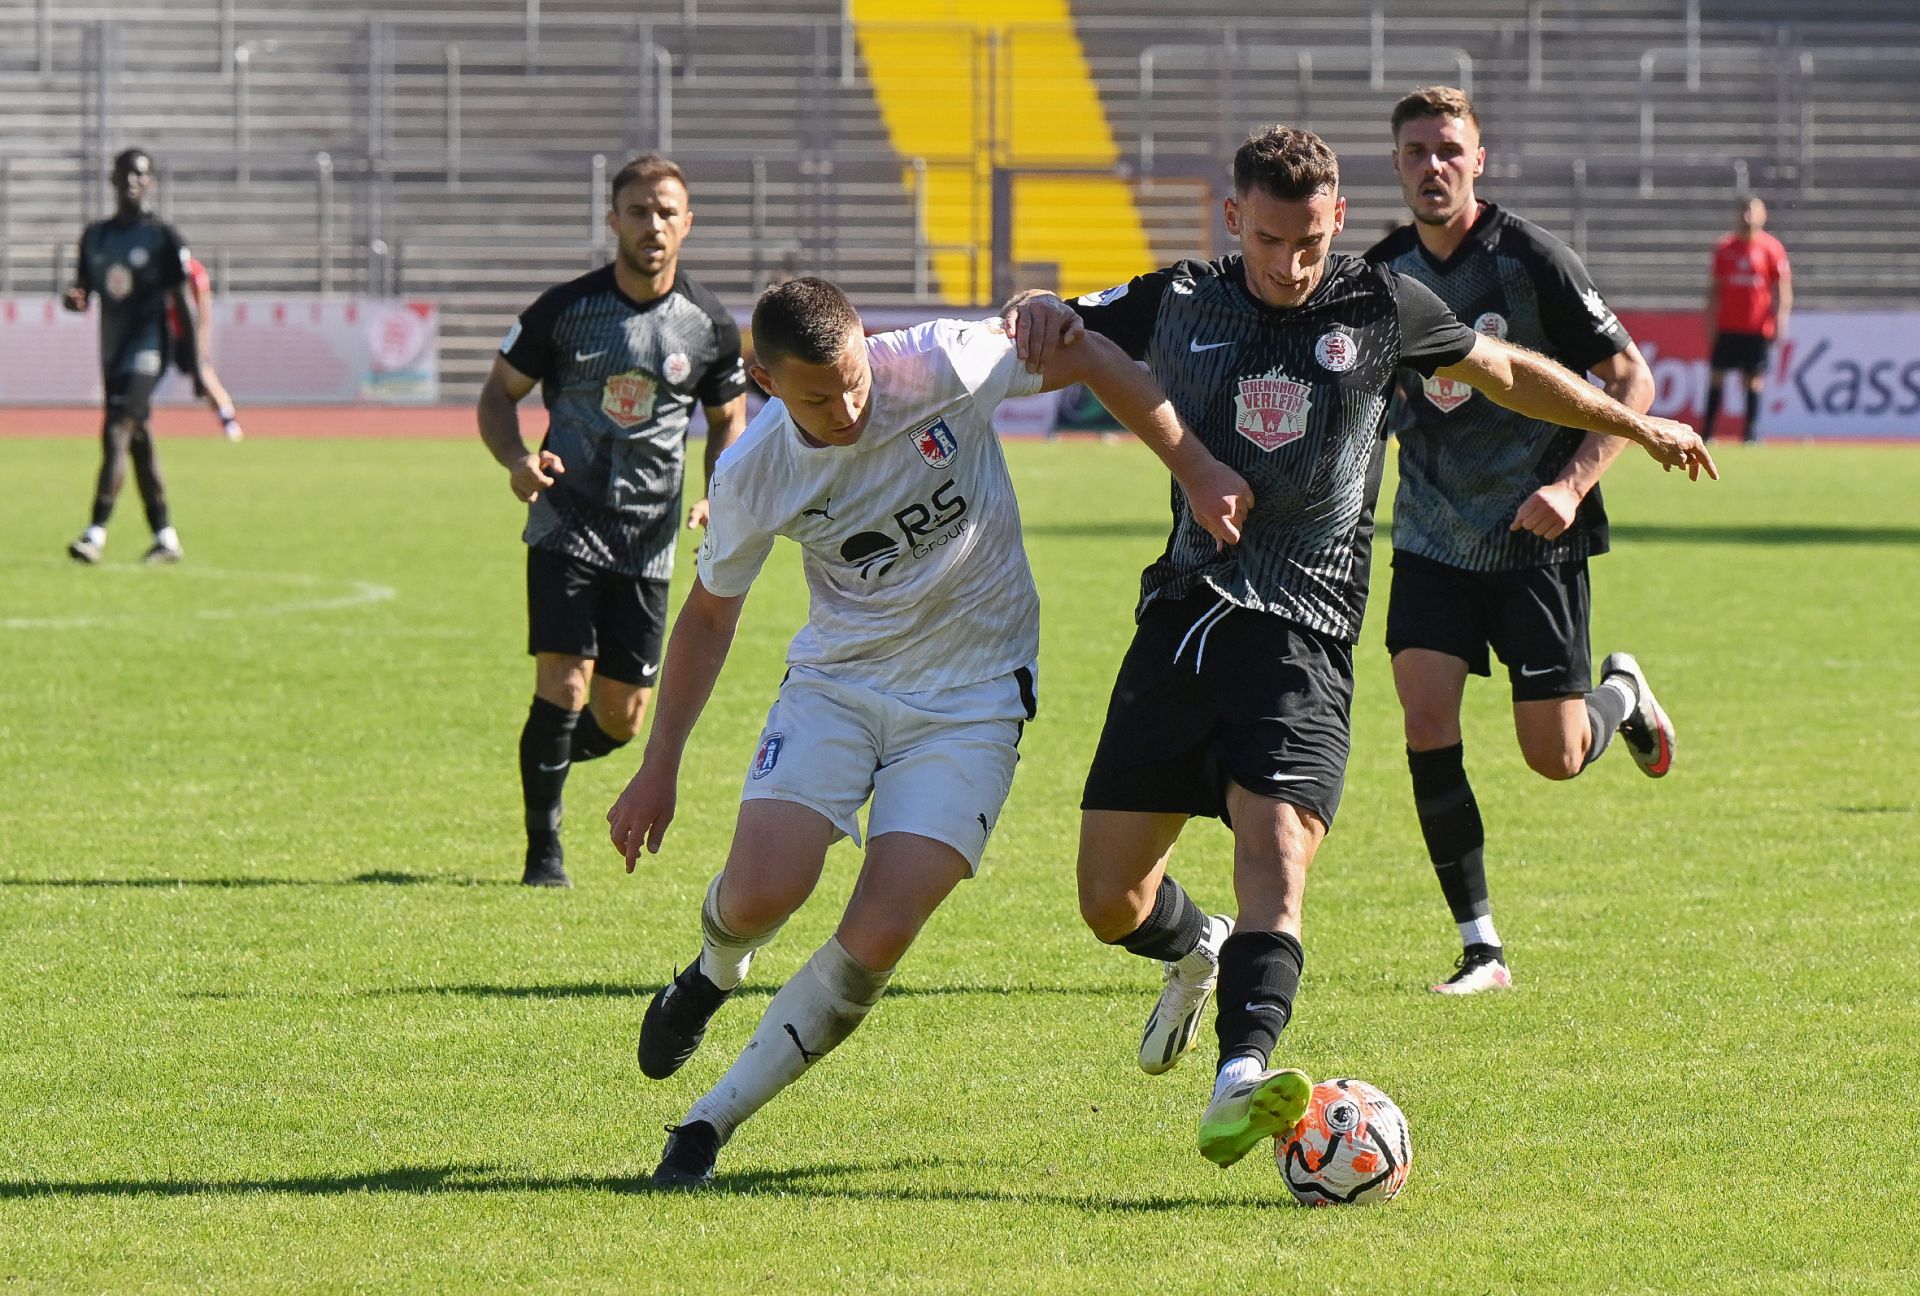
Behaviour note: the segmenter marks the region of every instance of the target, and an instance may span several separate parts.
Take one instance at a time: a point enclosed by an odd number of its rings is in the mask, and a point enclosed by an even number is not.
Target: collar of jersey
[[[1414,243],[1423,262],[1434,270],[1443,272],[1454,268],[1478,248],[1492,248],[1503,213],[1495,203],[1480,198],[1481,210],[1459,245],[1445,260],[1435,258],[1419,238],[1417,230],[1414,231]]]
[[[1226,277],[1243,300],[1260,311],[1279,316],[1287,316],[1317,306],[1330,291],[1330,285],[1346,268],[1353,258],[1341,253],[1329,253],[1325,271],[1307,299],[1294,306],[1272,306],[1258,299],[1246,283],[1244,257],[1236,254],[1225,259]]]

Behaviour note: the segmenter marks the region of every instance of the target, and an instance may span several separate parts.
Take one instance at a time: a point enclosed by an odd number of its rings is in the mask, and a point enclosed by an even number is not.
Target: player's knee
[[[1573,778],[1583,768],[1585,754],[1584,750],[1570,743],[1523,745],[1523,754],[1529,767],[1536,773],[1550,780],[1561,781]]]

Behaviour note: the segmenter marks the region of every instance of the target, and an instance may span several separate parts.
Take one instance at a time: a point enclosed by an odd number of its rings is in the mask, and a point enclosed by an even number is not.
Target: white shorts
[[[1010,789],[1022,727],[1035,714],[1034,672],[1027,668],[978,684],[908,693],[888,693],[841,681],[808,667],[794,667],[780,688],[744,783],[743,800],[772,799],[800,804],[821,813],[841,835],[863,842],[857,811],[870,799],[865,838],[907,831],[952,846],[975,872]]]

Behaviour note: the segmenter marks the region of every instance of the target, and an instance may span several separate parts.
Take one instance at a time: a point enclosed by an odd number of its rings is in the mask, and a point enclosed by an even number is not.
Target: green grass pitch
[[[1409,1113],[1417,1157],[1406,1193],[1386,1208],[1308,1211],[1292,1207],[1264,1153],[1222,1173],[1192,1150],[1212,1041],[1171,1076],[1144,1077],[1131,1056],[1158,976],[1081,929],[1071,881],[1079,784],[1129,624],[1137,572],[1163,541],[1166,485],[1135,445],[1017,445],[1011,451],[1045,610],[1040,716],[985,868],[937,918],[860,1035],[744,1129],[722,1156],[723,1189],[691,1199],[646,1192],[662,1131],[732,1058],[771,992],[830,931],[857,864],[848,847],[680,1077],[646,1083],[631,1056],[645,998],[695,949],[697,903],[728,839],[739,781],[805,602],[791,545],[777,550],[692,750],[668,850],[626,878],[601,829],[636,749],[576,771],[569,788],[569,893],[520,889],[515,741],[529,698],[517,508],[478,444],[189,440],[162,447],[189,561],[175,570],[137,567],[146,536],[129,489],[102,568],[78,569],[60,551],[82,521],[97,452],[87,441],[0,439],[0,772],[0,1290],[553,1289],[684,1292],[1911,1292],[1920,1289],[1920,923],[1920,513],[1920,452],[1865,448],[1728,450],[1722,483],[1689,485],[1629,451],[1608,480],[1617,552],[1595,563],[1595,651],[1635,650],[1680,728],[1676,773],[1653,784],[1620,751],[1569,786],[1531,776],[1514,746],[1504,681],[1470,688],[1466,756],[1487,821],[1494,904],[1518,982],[1514,994],[1450,1002],[1424,993],[1458,950],[1414,822],[1382,637],[1385,561],[1359,659],[1354,752],[1343,810],[1309,886],[1305,982],[1280,1061],[1382,1085]],[[1210,908],[1229,904],[1225,833],[1197,823],[1176,854],[1178,876]]]

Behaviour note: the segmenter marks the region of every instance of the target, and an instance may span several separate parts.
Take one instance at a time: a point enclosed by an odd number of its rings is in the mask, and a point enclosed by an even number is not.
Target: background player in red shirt
[[[187,265],[187,284],[197,311],[197,352],[200,367],[197,376],[181,364],[182,371],[194,379],[196,395],[206,399],[221,421],[225,436],[230,441],[239,441],[244,433],[237,422],[231,397],[212,366],[212,297],[210,279],[205,267],[197,258],[190,258]],[[176,341],[181,338],[184,326],[177,312],[169,302],[168,327]]]
[[[1770,344],[1785,332],[1792,301],[1791,274],[1786,252],[1779,240],[1764,231],[1768,211],[1762,199],[1749,194],[1741,199],[1736,227],[1715,246],[1706,306],[1713,337],[1702,438],[1711,439],[1720,408],[1725,378],[1730,369],[1744,372],[1747,390],[1744,441],[1756,441],[1756,428]]]

